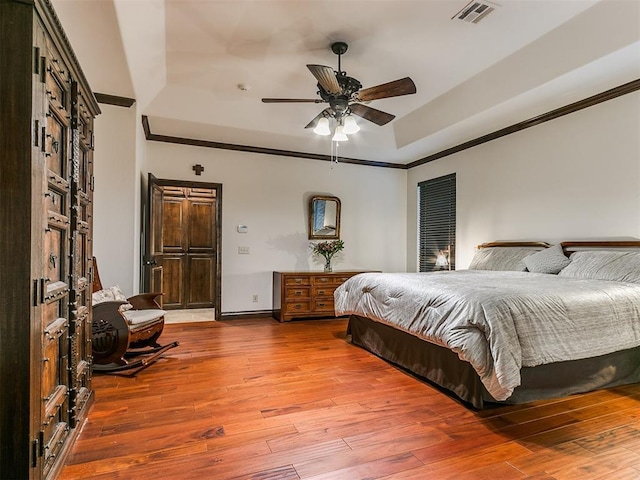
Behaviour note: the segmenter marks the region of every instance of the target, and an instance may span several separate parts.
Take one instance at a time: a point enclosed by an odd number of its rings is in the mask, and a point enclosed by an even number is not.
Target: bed
[[[640,241],[612,242],[566,242],[552,246],[538,242],[512,243],[506,242],[481,245],[468,270],[398,274],[364,273],[351,278],[335,291],[336,315],[349,315],[348,333],[353,343],[433,383],[478,409],[499,403],[523,403],[631,383],[640,382]]]

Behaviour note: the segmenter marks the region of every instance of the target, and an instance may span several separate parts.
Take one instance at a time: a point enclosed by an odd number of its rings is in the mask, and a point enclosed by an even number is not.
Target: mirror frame
[[[320,195],[316,196],[312,196],[309,201],[309,216],[308,231],[310,240],[334,240],[340,238],[340,228],[341,206],[341,202],[339,198],[334,196],[327,196]],[[314,205],[316,200],[332,201],[336,202],[336,227],[334,235],[321,235],[315,234],[313,229],[315,212]]]

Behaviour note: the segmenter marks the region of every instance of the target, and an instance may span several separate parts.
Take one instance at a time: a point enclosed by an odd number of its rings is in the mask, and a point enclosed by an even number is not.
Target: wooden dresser
[[[323,272],[277,272],[273,273],[273,301],[274,317],[282,322],[288,321],[294,318],[334,317],[334,299],[333,295],[336,288],[351,277],[366,271],[340,271],[327,273]]]

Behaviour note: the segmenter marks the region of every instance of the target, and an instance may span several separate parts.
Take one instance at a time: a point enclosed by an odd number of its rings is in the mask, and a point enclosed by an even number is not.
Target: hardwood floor
[[[525,405],[504,407],[477,412],[346,341],[345,319],[300,321],[281,324],[271,319],[166,325],[162,342],[178,340],[182,344],[134,378],[94,375],[96,398],[87,422],[64,467],[59,479],[251,479],[256,480],[287,479],[493,479],[640,479],[640,384]]]

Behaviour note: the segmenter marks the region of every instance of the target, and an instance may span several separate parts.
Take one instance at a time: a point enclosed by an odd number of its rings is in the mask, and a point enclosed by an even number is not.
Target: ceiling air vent
[[[477,23],[498,7],[499,5],[484,1],[473,1],[473,0],[456,14],[452,19],[456,18],[471,23]]]

